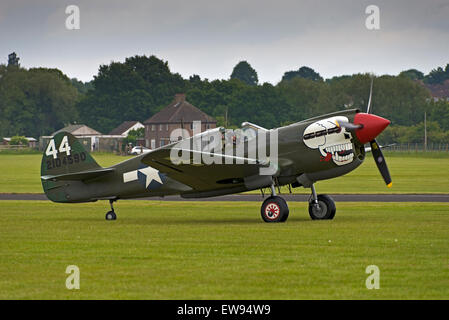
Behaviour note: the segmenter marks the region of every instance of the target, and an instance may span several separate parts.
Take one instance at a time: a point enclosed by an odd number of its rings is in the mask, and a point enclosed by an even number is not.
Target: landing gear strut
[[[314,185],[312,183],[311,189],[312,193],[311,198],[309,201],[309,213],[310,217],[314,220],[330,220],[334,218],[336,211],[335,203],[331,197],[327,195],[317,195]]]
[[[261,207],[261,213],[262,219],[266,222],[284,222],[287,220],[289,213],[289,209],[287,204],[285,200],[281,197],[276,195],[275,189],[273,183],[271,186],[271,196],[266,199],[263,203]]]
[[[106,220],[116,220],[117,218],[116,214],[115,214],[113,206],[113,202],[117,200],[114,200],[110,199],[109,201],[110,203],[111,211],[108,211],[105,216]]]

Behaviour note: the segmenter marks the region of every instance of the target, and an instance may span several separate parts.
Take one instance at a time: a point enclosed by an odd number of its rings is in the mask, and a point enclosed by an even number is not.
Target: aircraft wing
[[[218,189],[235,187],[244,183],[243,178],[254,176],[259,173],[259,168],[268,166],[269,162],[262,162],[255,159],[245,158],[201,151],[185,150],[176,147],[176,143],[150,152],[143,156],[141,162],[154,168],[174,179],[189,186],[197,191],[211,190]],[[177,152],[186,151],[190,151],[190,163],[185,163],[175,164],[171,161],[170,154],[173,150]],[[221,163],[206,164],[202,161],[196,164],[192,161],[195,156],[202,159],[202,156],[210,156],[213,155],[218,159],[222,159]],[[233,164],[226,164],[226,161],[234,160]],[[237,159],[244,164],[236,164]]]

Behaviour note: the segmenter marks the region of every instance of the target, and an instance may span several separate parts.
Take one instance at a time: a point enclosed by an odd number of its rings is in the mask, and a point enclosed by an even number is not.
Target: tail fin
[[[53,137],[49,142],[44,152],[41,164],[41,178],[44,191],[50,200],[58,202],[67,202],[67,195],[64,190],[68,180],[74,180],[79,181],[99,175],[109,171],[109,169],[103,169],[91,156],[85,149],[81,143],[72,135],[66,132],[60,132]]]

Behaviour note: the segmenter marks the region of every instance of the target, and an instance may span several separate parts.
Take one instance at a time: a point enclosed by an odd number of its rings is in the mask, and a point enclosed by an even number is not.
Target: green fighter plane
[[[391,187],[391,178],[381,149],[375,139],[391,122],[383,118],[371,114],[354,109],[342,111],[298,122],[284,127],[268,130],[249,123],[244,123],[241,130],[234,131],[217,128],[185,138],[180,134],[175,142],[142,154],[107,168],[100,167],[78,140],[67,132],[60,132],[50,140],[44,153],[41,166],[41,180],[46,196],[54,202],[73,203],[109,200],[111,209],[106,215],[106,220],[116,220],[113,204],[114,200],[144,197],[162,197],[168,195],[179,195],[184,198],[203,198],[243,192],[251,190],[271,188],[271,195],[265,199],[261,207],[261,215],[264,222],[282,222],[288,220],[289,210],[286,201],[276,194],[276,187],[283,186],[312,188],[309,203],[309,213],[312,219],[333,219],[337,208],[329,195],[317,195],[314,186],[315,182],[344,175],[360,166],[364,160],[366,152],[371,152],[385,183]],[[364,148],[369,143],[370,147]]]

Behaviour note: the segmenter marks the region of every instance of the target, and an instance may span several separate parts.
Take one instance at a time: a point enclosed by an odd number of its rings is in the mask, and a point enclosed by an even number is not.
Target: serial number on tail
[[[64,156],[61,160],[61,158],[52,159],[46,161],[47,170],[53,169],[54,168],[58,168],[62,166],[66,166],[86,161],[86,156],[85,152],[80,152],[82,153],[72,153],[74,154],[68,156]]]

